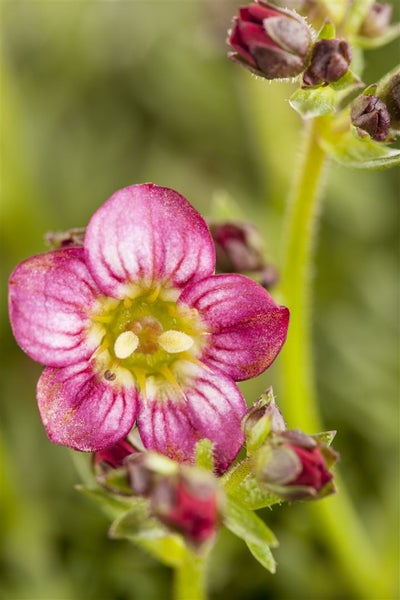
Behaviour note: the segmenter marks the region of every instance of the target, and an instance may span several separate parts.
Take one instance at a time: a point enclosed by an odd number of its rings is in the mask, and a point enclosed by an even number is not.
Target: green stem
[[[287,216],[286,229],[284,237],[285,245],[281,290],[284,301],[292,311],[288,339],[280,359],[284,392],[284,413],[290,427],[298,428],[308,433],[315,433],[322,429],[317,400],[314,375],[311,326],[312,290],[312,281],[317,220],[320,210],[320,200],[326,162],[326,157],[318,142],[318,131],[330,123],[326,117],[307,122],[299,168],[294,179]],[[358,597],[363,598],[373,597],[390,598],[390,586],[382,575],[384,569],[375,553],[364,527],[346,492],[344,484],[337,478],[339,492],[336,496],[308,506],[332,552]]]
[[[206,579],[205,575],[206,565],[206,557],[203,555],[198,555],[191,552],[187,552],[187,557],[180,565],[175,568],[174,575],[174,600],[206,600]]]
[[[325,154],[318,143],[317,129],[322,119],[309,120],[305,126],[304,138],[299,167],[293,182],[287,216],[286,227],[283,238],[286,243],[282,272],[282,292],[285,303],[290,307],[291,317],[288,338],[281,356],[286,401],[284,405],[286,418],[290,426],[303,428],[311,433],[320,430],[320,420],[316,397],[313,362],[310,320],[311,320],[311,281],[313,268],[314,248],[320,195],[325,163]]]

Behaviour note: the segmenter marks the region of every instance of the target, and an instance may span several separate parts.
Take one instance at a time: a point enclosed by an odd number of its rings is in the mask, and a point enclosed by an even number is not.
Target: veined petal
[[[9,285],[9,301],[10,319],[14,335],[19,345],[31,358],[48,366],[59,367],[75,363],[90,356],[95,349],[97,340],[88,338],[86,330],[88,324],[87,315],[100,293],[86,266],[83,248],[67,248],[40,254],[26,260],[16,267],[10,278]]]
[[[58,369],[46,368],[39,380],[37,388],[37,399],[42,420],[48,436],[52,442],[83,451],[97,451],[114,444],[126,436],[132,427],[136,417],[137,409],[137,393],[134,387],[125,388],[121,387],[116,387],[110,382],[100,379],[86,362],[69,367]]]
[[[170,189],[150,184],[143,184],[128,187],[116,192],[93,216],[88,225],[85,240],[85,248],[90,270],[102,291],[119,298],[126,294],[127,284],[143,281],[149,283],[163,281],[179,287],[188,282],[212,274],[215,264],[215,252],[213,243],[205,221],[180,194]]]
[[[191,376],[190,381],[183,390],[185,398],[178,398],[172,389],[170,398],[153,395],[140,402],[138,425],[141,437],[146,448],[156,450],[176,460],[193,462],[195,446],[199,439],[207,438],[213,441],[217,472],[224,472],[234,459],[242,446],[244,438],[241,428],[241,420],[246,411],[246,405],[243,397],[236,384],[229,378],[218,372],[213,372],[197,366],[190,365]]]
[[[267,291],[251,279],[237,274],[228,274],[209,277],[186,287],[178,301],[198,310],[202,320],[210,332],[207,345],[200,359],[211,367],[216,367],[238,382],[261,374],[273,361],[279,352],[286,338],[289,318],[289,312],[287,308],[277,305]]]

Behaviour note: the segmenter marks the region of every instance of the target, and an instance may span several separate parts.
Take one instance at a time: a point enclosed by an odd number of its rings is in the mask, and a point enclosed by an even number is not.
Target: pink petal
[[[239,27],[240,35],[242,41],[244,45],[246,45],[250,53],[253,53],[255,49],[262,48],[277,48],[277,44],[269,37],[263,27],[259,25],[251,23],[239,23]]]
[[[234,382],[222,374],[192,366],[193,376],[190,385],[184,389],[185,398],[177,397],[172,390],[169,398],[148,397],[146,401],[142,401],[139,408],[138,425],[141,437],[146,448],[156,450],[176,460],[193,462],[196,442],[200,439],[207,438],[213,442],[217,471],[224,472],[234,459],[242,446],[244,438],[241,428],[241,420],[246,411],[246,406],[243,396]]]
[[[85,264],[83,248],[66,248],[31,257],[17,266],[10,278],[9,287],[9,295],[10,319],[15,337],[19,345],[31,358],[48,366],[58,367],[72,364],[90,356],[97,345],[94,340],[87,339],[86,330],[88,323],[87,312],[94,304],[99,293],[98,289]]]
[[[37,396],[40,414],[48,436],[52,442],[83,451],[97,451],[114,444],[126,436],[132,427],[136,417],[137,409],[137,394],[135,388],[117,388],[110,382],[99,378],[85,362],[73,366],[60,369],[46,368],[39,380],[37,388]]]
[[[179,286],[212,273],[215,265],[215,255],[214,246],[205,221],[183,197],[173,190],[156,186],[151,183],[131,186],[116,192],[94,215],[88,225],[85,242],[89,267],[100,288],[105,292],[116,297],[122,297],[125,292],[125,284],[130,282],[139,283],[143,281],[147,283],[163,281]]]
[[[273,361],[279,352],[286,338],[289,318],[289,312],[287,308],[277,305],[265,289],[254,281],[238,274],[228,274],[209,277],[186,287],[178,302],[197,309],[211,334],[208,339],[208,344],[200,358],[208,365],[219,369],[238,382],[261,374]]]

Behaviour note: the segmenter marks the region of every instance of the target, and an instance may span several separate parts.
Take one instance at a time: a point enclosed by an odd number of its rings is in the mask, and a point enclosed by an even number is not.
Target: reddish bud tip
[[[306,85],[315,85],[332,83],[338,80],[347,72],[351,59],[351,53],[349,44],[345,40],[339,39],[322,39],[317,41],[313,49],[310,64],[303,76],[303,80]]]
[[[285,78],[297,76],[304,70],[312,41],[310,30],[305,20],[296,13],[288,9],[283,9],[262,0],[239,9],[239,15],[235,18],[227,41],[233,51],[228,56],[233,60],[240,63],[254,73],[268,79]]]

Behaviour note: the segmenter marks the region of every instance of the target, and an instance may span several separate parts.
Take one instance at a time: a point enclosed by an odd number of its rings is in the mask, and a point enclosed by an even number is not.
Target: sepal
[[[276,537],[266,524],[253,512],[249,510],[233,499],[228,497],[225,505],[224,514],[224,523],[227,528],[238,537],[244,540],[254,557],[268,570],[274,574],[277,565],[269,548],[278,546]]]
[[[350,130],[327,134],[320,138],[321,145],[328,154],[341,165],[353,168],[371,170],[376,170],[390,168],[400,164],[400,150],[388,147],[384,144],[375,141],[367,137],[361,139],[357,137]]]

